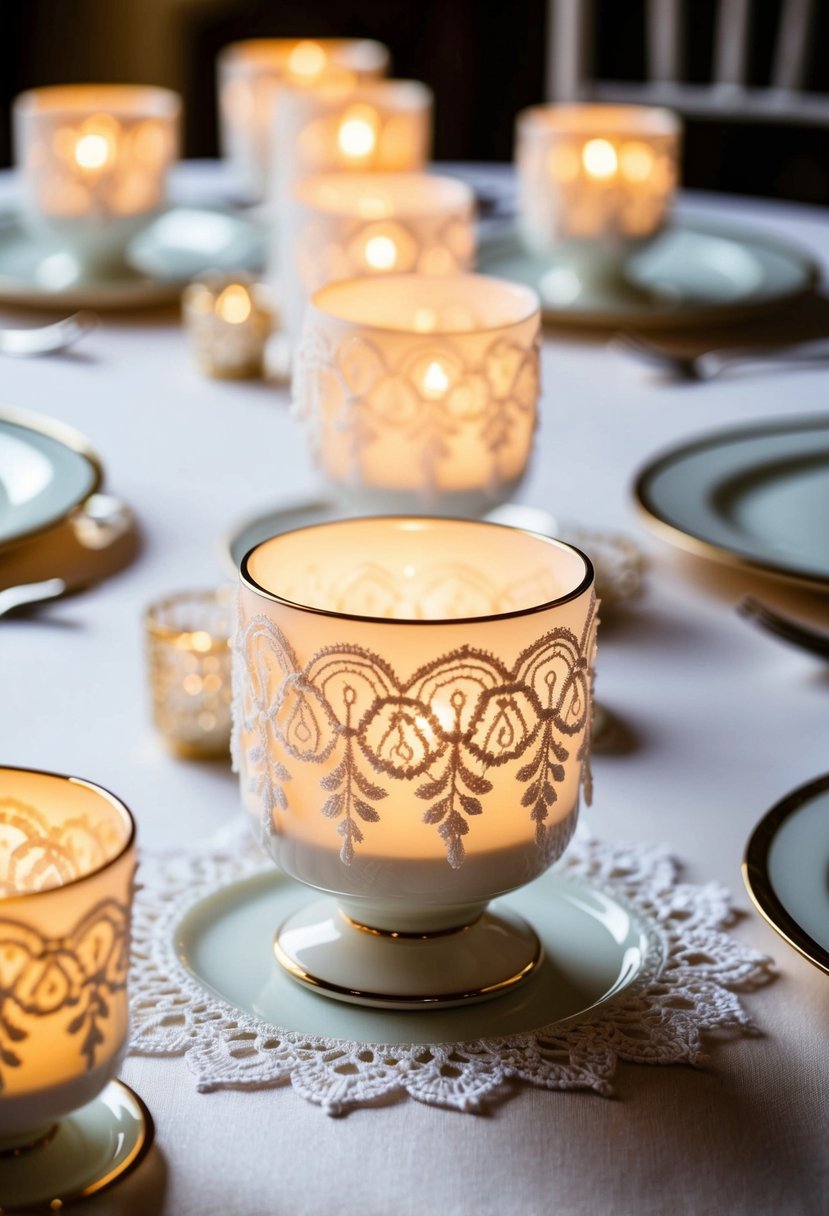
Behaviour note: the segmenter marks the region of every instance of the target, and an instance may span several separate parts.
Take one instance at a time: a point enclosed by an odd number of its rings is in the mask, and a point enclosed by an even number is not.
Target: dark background
[[[510,160],[515,113],[543,98],[546,0],[302,0],[301,4],[271,0],[0,0],[0,166],[12,161],[9,110],[13,97],[25,87],[92,80],[137,81],[169,85],[182,91],[185,101],[185,156],[216,156],[215,58],[224,44],[244,37],[349,35],[377,38],[391,49],[394,75],[425,80],[436,95],[435,159],[447,160]],[[683,180],[688,186],[829,203],[829,127],[717,119],[687,121]],[[607,0],[599,5],[597,64],[599,77],[635,81],[643,73],[644,0]],[[717,0],[691,0],[686,6],[687,80],[703,82],[707,76]],[[750,76],[757,85],[767,80],[780,13],[780,0],[754,0]],[[820,2],[810,56],[808,88],[829,92],[829,4]]]

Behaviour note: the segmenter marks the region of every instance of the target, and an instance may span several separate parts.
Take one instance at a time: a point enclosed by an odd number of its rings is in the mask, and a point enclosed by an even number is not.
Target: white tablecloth
[[[157,1148],[139,1172],[88,1210],[197,1216],[391,1216],[522,1216],[622,1214],[815,1213],[829,1211],[829,1169],[826,1142],[829,981],[791,951],[752,912],[737,932],[779,960],[780,980],[746,1000],[763,1035],[717,1046],[704,1069],[620,1067],[617,1099],[525,1089],[486,1116],[462,1115],[407,1102],[332,1119],[285,1087],[264,1092],[199,1094],[183,1060],[128,1060],[122,1074],[146,1099],[157,1122]],[[598,695],[626,723],[636,744],[629,754],[597,757],[592,830],[606,837],[669,842],[694,882],[717,878],[741,894],[740,860],[751,826],[781,795],[827,769],[827,671],[819,662],[762,636],[737,618],[731,606],[746,580],[682,561],[643,531],[630,498],[631,475],[655,451],[698,432],[745,421],[825,410],[829,373],[818,370],[757,369],[700,386],[661,383],[603,342],[554,335],[544,343],[540,441],[522,499],[588,525],[629,531],[651,552],[647,594],[600,634]],[[84,431],[104,458],[108,486],[136,507],[146,542],[133,566],[85,595],[55,604],[39,617],[1,624],[0,734],[4,762],[84,775],[116,791],[134,810],[146,848],[204,842],[238,811],[237,781],[223,765],[178,762],[165,753],[148,720],[141,612],[161,592],[219,582],[218,540],[234,520],[313,488],[314,477],[284,392],[260,383],[214,383],[198,375],[174,315],[107,316],[71,357],[0,362],[0,403],[49,414]],[[799,241],[829,264],[829,215],[803,207],[686,196],[683,210],[750,222]]]

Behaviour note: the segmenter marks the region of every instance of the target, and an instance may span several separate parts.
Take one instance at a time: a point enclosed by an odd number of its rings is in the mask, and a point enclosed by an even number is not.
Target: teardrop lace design
[[[636,980],[617,997],[579,1017],[520,1034],[436,1045],[359,1043],[284,1030],[251,1017],[207,991],[177,958],[173,930],[189,907],[226,885],[270,868],[239,845],[226,854],[181,854],[145,860],[134,910],[134,967],[131,979],[132,1055],[185,1056],[202,1093],[224,1088],[254,1089],[290,1082],[297,1093],[334,1115],[403,1094],[424,1103],[473,1112],[509,1093],[508,1084],[517,1081],[554,1090],[590,1090],[609,1097],[617,1063],[698,1064],[704,1060],[704,1038],[710,1034],[750,1035],[757,1032],[738,995],[763,985],[772,975],[771,960],[738,942],[725,931],[736,919],[730,895],[720,884],[690,885],[679,880],[678,867],[664,848],[576,839],[557,868],[563,876],[586,880],[629,905],[650,941],[646,963]]]

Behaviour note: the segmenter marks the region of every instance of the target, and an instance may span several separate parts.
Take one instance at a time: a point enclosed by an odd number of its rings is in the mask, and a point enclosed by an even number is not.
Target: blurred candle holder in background
[[[165,204],[167,171],[178,154],[181,103],[178,95],[168,90],[146,86],[110,85],[68,85],[35,89],[17,96],[14,105],[15,151],[21,174],[24,204],[22,217],[37,235],[48,238],[67,251],[64,266],[54,260],[55,281],[43,284],[47,287],[61,287],[86,276],[104,276],[125,273],[124,251],[128,242]]]
[[[154,723],[170,749],[183,758],[219,757],[228,755],[230,734],[232,596],[228,587],[213,590],[176,593],[153,604],[146,611],[147,654]]]
[[[280,228],[282,243],[279,259],[284,324],[294,342],[298,336],[304,309],[312,293],[327,283],[365,275],[412,272],[441,275],[472,269],[475,254],[474,197],[470,188],[458,179],[424,174],[394,173],[326,174],[299,182]]]
[[[281,39],[254,39],[231,44],[224,48],[217,61],[221,151],[235,169],[237,184],[249,201],[260,201],[266,196],[269,168],[273,151],[271,134],[280,84],[314,88],[326,76],[334,76],[353,87],[366,80],[385,75],[389,64],[388,50],[378,42],[362,39]]]
[[[197,365],[204,374],[217,378],[239,379],[263,376],[266,345],[273,328],[273,315],[265,288],[242,273],[231,276],[212,271],[194,281],[183,291],[182,302],[184,323],[192,344]]]
[[[292,976],[328,997],[377,1006],[425,1008],[490,998],[526,980],[540,964],[541,948],[535,932],[519,917],[487,911],[488,900],[531,881],[561,855],[575,829],[581,780],[589,749],[596,616],[592,566],[582,553],[559,541],[480,521],[379,517],[337,521],[282,534],[254,548],[242,562],[240,613],[234,646],[235,758],[257,834],[279,867],[303,883],[334,896],[302,908],[276,931],[276,957]]]
[[[574,284],[623,276],[624,260],[660,231],[670,211],[677,183],[682,124],[675,113],[659,107],[586,103],[538,106],[522,112],[517,119],[517,161],[519,192],[519,232],[528,251],[542,256],[554,253],[574,271]],[[562,275],[562,290],[567,291],[566,275]]]
[[[347,79],[326,77],[315,87],[284,87],[280,92],[275,122],[275,154],[272,196],[279,207],[289,201],[298,182],[310,176],[334,172],[420,172],[429,160],[432,134],[432,93],[423,83],[405,80],[368,80],[355,88]]]
[[[57,1210],[67,1201],[97,1191],[113,1182],[141,1160],[153,1138],[152,1122],[139,1099],[114,1078],[126,1046],[128,1020],[127,981],[136,830],[128,809],[106,790],[77,778],[0,766],[0,1067],[0,1198],[4,1210]]]
[[[528,288],[485,276],[462,274],[440,277],[411,274],[355,279],[327,285],[313,296],[305,316],[294,375],[294,402],[320,469],[341,500],[353,509],[478,514],[509,498],[524,476],[534,437],[539,389],[538,352],[540,325],[538,297]]]

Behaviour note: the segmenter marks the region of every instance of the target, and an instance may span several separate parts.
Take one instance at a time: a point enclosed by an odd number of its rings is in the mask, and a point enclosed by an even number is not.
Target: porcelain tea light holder
[[[275,935],[276,958],[294,979],[336,999],[384,1007],[419,1008],[488,999],[526,980],[540,964],[541,948],[535,932],[516,915],[486,909],[490,900],[536,878],[562,853],[575,827],[583,765],[588,751],[596,619],[592,565],[580,552],[556,540],[478,521],[400,517],[348,519],[281,534],[254,549],[242,562],[240,613],[234,649],[235,754],[245,802],[267,850],[284,872],[327,895],[293,914]]]
[[[312,88],[331,75],[355,86],[364,81],[386,75],[389,63],[388,50],[378,42],[361,39],[249,39],[231,44],[221,52],[217,64],[221,149],[234,170],[239,187],[249,201],[260,201],[266,197],[270,165],[274,154],[271,133],[281,85]]]
[[[349,278],[398,272],[443,275],[472,269],[475,254],[474,197],[470,188],[458,179],[426,174],[394,173],[325,174],[299,183],[279,227],[282,244],[279,255],[285,325],[295,344],[304,311],[311,294],[326,284]]]
[[[123,275],[128,270],[124,258],[127,242],[152,219],[165,203],[167,172],[178,151],[181,98],[169,90],[147,86],[109,85],[67,85],[32,90],[17,97],[14,104],[15,155],[20,166],[24,205],[21,215],[36,235],[55,246],[52,256],[43,259],[43,287],[61,288],[83,279]]]
[[[540,316],[538,297],[528,288],[486,276],[460,274],[436,278],[413,274],[355,279],[328,285],[315,293],[306,312],[295,368],[293,395],[296,412],[304,422],[315,460],[341,503],[354,510],[478,515],[509,499],[524,476],[532,446],[537,417]]]
[[[545,295],[551,300],[567,305],[592,288],[622,296],[638,293],[625,279],[625,267],[630,257],[658,234],[667,219],[676,189],[682,124],[674,112],[658,107],[585,103],[535,106],[519,114],[516,131],[519,202],[519,234],[529,252],[540,257],[555,255],[555,265],[544,278]]]
[[[77,778],[3,766],[0,770],[0,1160],[0,1202],[4,1211],[39,1203],[54,1210],[70,1199],[92,1194],[117,1179],[140,1160],[152,1141],[152,1123],[143,1105],[122,1083],[112,1081],[126,1045],[130,918],[135,860],[135,830],[131,814],[119,800],[99,787]]]

